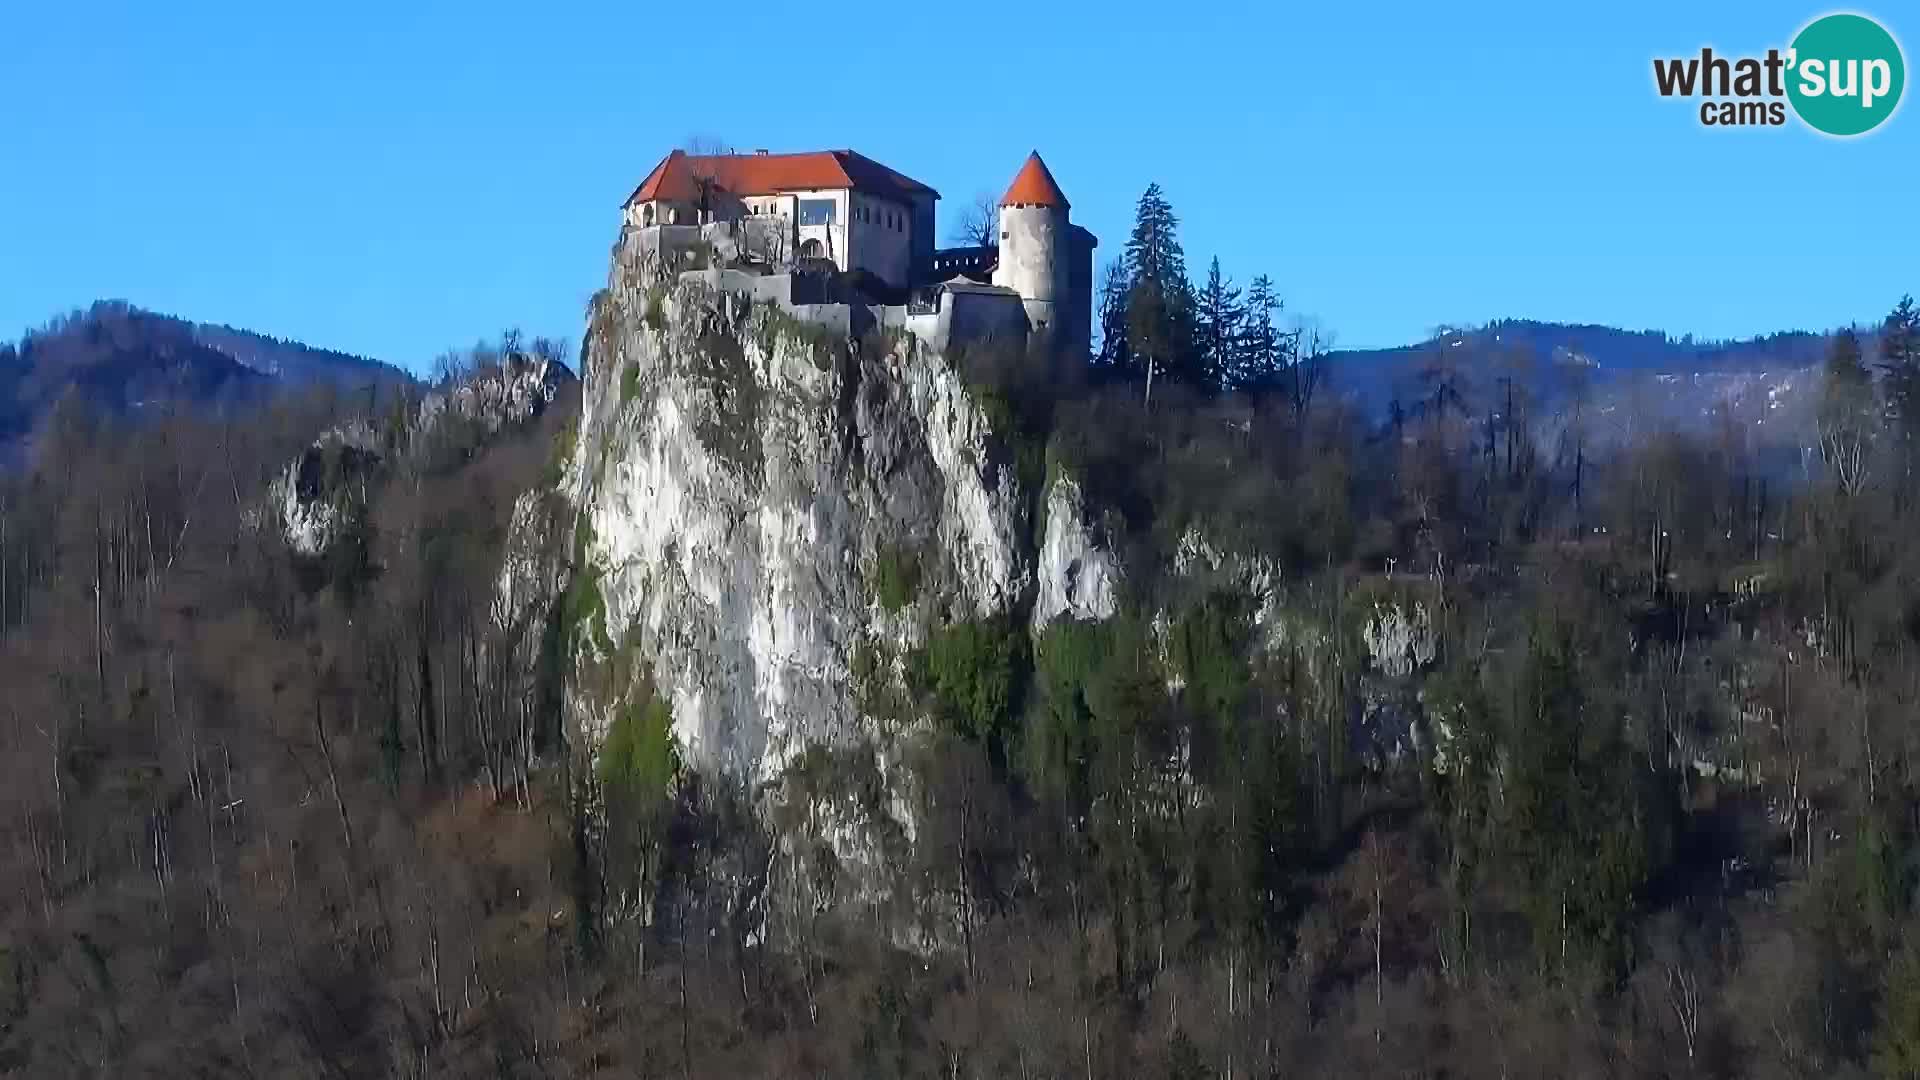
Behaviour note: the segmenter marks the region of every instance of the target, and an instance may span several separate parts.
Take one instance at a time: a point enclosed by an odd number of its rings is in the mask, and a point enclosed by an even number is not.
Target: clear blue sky
[[[948,218],[978,190],[1001,191],[1029,149],[1039,148],[1108,259],[1119,251],[1139,191],[1157,180],[1174,204],[1195,276],[1214,254],[1239,282],[1263,271],[1346,347],[1406,343],[1437,324],[1516,316],[1729,336],[1877,318],[1905,291],[1920,292],[1920,105],[1860,141],[1830,141],[1802,129],[1703,130],[1691,105],[1654,96],[1651,57],[1778,46],[1826,6],[1741,0],[1544,4],[1321,3],[1016,5],[858,2],[776,14],[764,4],[542,3],[13,2],[0,13],[0,338],[102,296],[422,366],[438,351],[512,325],[578,340],[586,297],[603,282],[621,201],[662,154],[700,132],[752,149],[856,148],[940,189]],[[1889,24],[1915,61],[1920,15],[1907,1],[1863,8]]]

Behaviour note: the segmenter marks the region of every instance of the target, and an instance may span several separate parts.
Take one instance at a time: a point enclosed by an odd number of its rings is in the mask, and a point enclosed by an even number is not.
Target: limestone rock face
[[[422,399],[409,432],[409,443],[418,445],[448,414],[479,425],[490,436],[514,425],[523,424],[538,417],[555,400],[563,386],[576,378],[565,366],[549,358],[513,352],[494,365],[460,381],[449,390],[432,392]]]
[[[644,657],[657,691],[671,701],[676,742],[687,764],[756,784],[773,779],[808,746],[847,747],[865,736],[853,667],[856,650],[867,646],[896,661],[932,621],[1012,611],[1033,581],[1027,503],[1011,465],[998,460],[986,416],[947,362],[906,335],[869,339],[851,348],[763,303],[691,281],[649,288],[616,272],[613,287],[598,300],[579,432],[564,491],[579,514],[581,548],[605,609],[605,641]],[[904,551],[918,571],[902,607],[888,611],[874,582],[880,562]],[[588,715],[586,729],[604,728],[607,715]]]
[[[322,433],[300,456],[288,463],[268,486],[269,510],[290,549],[303,556],[320,557],[329,549],[364,509],[366,483],[382,464],[384,453],[378,436],[365,421],[353,421]]]
[[[468,425],[479,440],[489,439],[541,416],[574,376],[562,363],[516,352],[448,388],[424,395],[400,431],[381,432],[365,418],[356,418],[323,433],[270,484],[266,514],[294,552],[306,557],[319,558],[358,523],[366,505],[366,484],[392,462],[417,459],[428,453],[455,423]]]
[[[1047,487],[1044,512],[1044,528],[1038,556],[1038,587],[1032,618],[1036,632],[1057,618],[1100,621],[1115,613],[1121,574],[1113,553],[1097,542],[1088,523],[1079,483],[1062,474],[1053,478]]]

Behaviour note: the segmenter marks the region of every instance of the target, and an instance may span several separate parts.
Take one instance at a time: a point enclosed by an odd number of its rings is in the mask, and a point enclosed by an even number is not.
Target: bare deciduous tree
[[[990,192],[982,191],[976,193],[972,201],[962,208],[950,235],[950,242],[960,246],[981,247],[996,247],[998,243],[998,201]]]

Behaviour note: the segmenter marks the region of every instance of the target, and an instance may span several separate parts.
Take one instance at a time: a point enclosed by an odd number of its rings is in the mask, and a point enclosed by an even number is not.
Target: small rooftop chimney
[[[766,149],[763,148],[754,150],[757,156],[765,156],[770,152]]]

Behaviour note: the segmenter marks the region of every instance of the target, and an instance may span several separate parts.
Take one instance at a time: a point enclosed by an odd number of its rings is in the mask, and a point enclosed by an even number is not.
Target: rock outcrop
[[[321,557],[349,530],[366,505],[367,484],[382,465],[384,447],[369,423],[352,421],[324,432],[295,459],[287,464],[269,486],[269,503],[281,533],[290,549],[304,557]]]
[[[1080,485],[1070,477],[1057,474],[1047,486],[1044,507],[1044,527],[1037,559],[1037,595],[1031,617],[1036,631],[1060,617],[1096,621],[1112,616],[1118,603],[1121,574],[1117,559],[1096,537],[1087,519]]]
[[[338,540],[354,531],[366,509],[367,485],[397,461],[417,462],[434,451],[457,424],[469,429],[459,435],[480,443],[534,420],[544,413],[574,376],[561,362],[515,352],[450,387],[425,394],[398,425],[383,431],[367,418],[354,418],[322,433],[300,456],[287,464],[269,486],[267,515],[294,553],[310,558],[323,558]]]
[[[972,385],[958,362],[904,331],[873,331],[850,341],[844,323],[811,323],[775,303],[692,274],[669,280],[621,248],[590,310],[579,418],[554,492],[533,493],[518,507],[494,610],[502,626],[547,614],[566,657],[565,711],[590,755],[634,716],[665,717],[679,774],[746,794],[773,835],[771,863],[742,870],[742,893],[814,909],[850,901],[881,912],[914,907],[912,931],[882,915],[903,939],[950,941],[951,913],[900,885],[926,802],[914,766],[919,736],[932,730],[924,666],[942,635],[973,622],[977,642],[1012,633],[1037,646],[1063,620],[1144,628],[1159,649],[1169,695],[1186,689],[1171,651],[1176,633],[1195,641],[1189,601],[1234,624],[1232,647],[1278,658],[1328,695],[1342,692],[1340,664],[1373,661],[1401,678],[1432,659],[1431,628],[1411,609],[1348,627],[1321,607],[1290,608],[1275,557],[1229,549],[1196,523],[1171,536],[1162,566],[1127,567],[1119,552],[1152,559],[1151,522],[1128,524],[1116,510],[1092,504],[1084,480],[1016,430],[999,391]],[[1164,770],[1170,784],[1184,783],[1187,747],[1174,747]],[[1301,722],[1274,705],[1273,724]],[[824,857],[836,868],[826,876],[809,869]]]

